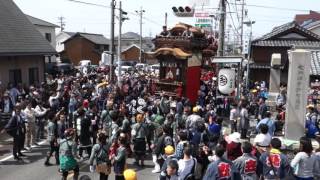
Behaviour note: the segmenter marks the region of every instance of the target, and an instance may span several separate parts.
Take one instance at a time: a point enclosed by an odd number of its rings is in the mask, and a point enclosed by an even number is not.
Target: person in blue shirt
[[[268,133],[272,136],[274,135],[275,129],[275,124],[273,120],[271,118],[271,112],[269,111],[267,111],[264,119],[263,119],[257,124],[256,129],[256,130],[259,134],[260,132],[259,126],[262,124],[266,124],[268,127],[269,128]]]

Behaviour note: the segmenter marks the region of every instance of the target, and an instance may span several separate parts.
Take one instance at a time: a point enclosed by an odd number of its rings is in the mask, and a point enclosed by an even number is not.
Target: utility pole
[[[64,19],[66,19],[62,16],[61,16],[59,17],[58,18],[59,22],[58,22],[60,25],[60,30],[61,32],[64,31],[65,27],[65,23]]]
[[[224,50],[225,34],[225,27],[226,11],[226,0],[220,0],[220,18],[219,33],[219,37],[218,52],[218,56],[224,56]]]
[[[169,14],[165,13],[165,25],[167,28],[167,21],[168,15]]]
[[[119,26],[118,43],[118,59],[117,57],[118,61],[118,76],[117,78],[118,82],[118,86],[120,89],[121,85],[121,43],[122,27],[122,3],[120,0],[119,5]]]
[[[110,46],[111,50],[111,63],[109,67],[110,67],[109,80],[112,84],[113,80],[113,75],[114,71],[113,73],[114,57],[115,52],[114,39],[114,23],[115,25],[114,21],[115,5],[115,0],[111,0],[111,23],[110,36],[111,42]]]
[[[244,15],[244,8],[245,0],[242,0],[241,8],[242,6],[241,11],[241,35],[240,39],[241,43],[240,41],[241,49],[241,54],[243,51],[243,35],[244,27],[243,29]]]
[[[135,11],[140,15],[140,37],[139,41],[140,47],[140,51],[139,60],[141,64],[142,62],[142,23],[143,23],[142,21],[143,17],[143,13],[146,11],[142,9],[142,8],[141,6],[139,11]]]

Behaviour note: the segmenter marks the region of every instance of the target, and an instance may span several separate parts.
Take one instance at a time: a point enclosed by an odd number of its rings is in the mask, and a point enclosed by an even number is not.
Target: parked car
[[[132,74],[132,73],[134,70],[135,69],[131,66],[121,66],[121,75],[125,74],[126,73]],[[116,66],[115,73],[118,77],[118,72],[119,68],[117,67]]]
[[[75,72],[75,70],[72,64],[68,63],[60,63],[53,65],[52,69],[53,67],[52,74],[54,75],[63,74],[61,73],[66,74],[71,74]]]
[[[92,65],[91,60],[82,60],[79,62],[79,66],[82,67],[87,66],[91,66]]]
[[[152,72],[156,73],[154,74],[159,74],[160,70],[160,64],[153,64],[155,65],[150,65],[149,67],[149,71]]]
[[[148,68],[147,69],[148,65],[147,64],[141,63],[137,63],[135,66],[136,69],[138,70],[142,70],[146,71]]]

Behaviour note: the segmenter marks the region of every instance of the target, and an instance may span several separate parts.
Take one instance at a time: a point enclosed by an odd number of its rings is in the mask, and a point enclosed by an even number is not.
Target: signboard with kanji
[[[311,55],[310,51],[302,50],[300,49],[289,52],[289,68],[288,83],[287,104],[286,108],[285,133],[285,138],[292,140],[298,140],[305,135],[305,119],[307,99],[309,84],[310,73]]]

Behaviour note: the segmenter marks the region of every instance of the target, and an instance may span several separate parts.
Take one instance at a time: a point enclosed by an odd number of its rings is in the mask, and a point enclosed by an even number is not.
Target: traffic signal
[[[189,7],[189,6],[184,7],[180,6],[181,7],[172,7],[173,13],[178,17],[193,17],[194,15],[194,11],[195,11],[193,7]]]

